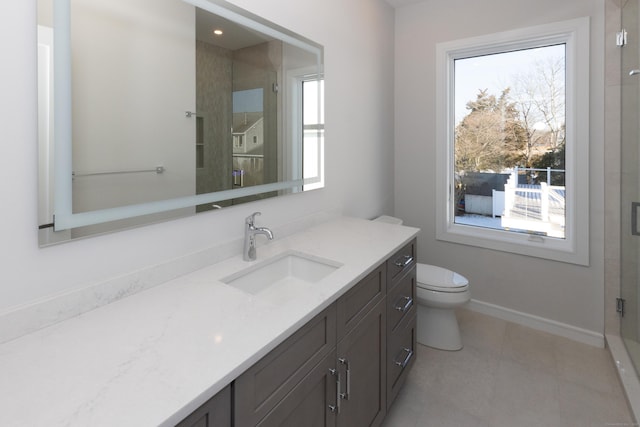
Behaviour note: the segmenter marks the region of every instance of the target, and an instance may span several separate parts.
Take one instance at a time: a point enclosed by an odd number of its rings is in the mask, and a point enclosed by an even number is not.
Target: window
[[[317,80],[302,80],[303,129],[303,178],[307,180],[311,179],[317,182],[305,183],[304,187],[304,191],[320,188],[324,187],[324,175],[322,171],[324,163],[323,153],[324,135],[324,79]]]
[[[588,265],[589,95],[589,26],[587,18],[445,43],[437,45],[438,88],[437,107],[438,180],[437,239],[584,265]]]
[[[318,73],[318,67],[307,67],[288,70],[285,77],[285,95],[288,101],[285,115],[286,119],[284,124],[285,142],[288,146],[288,150],[284,150],[284,154],[291,151],[291,159],[283,159],[283,174],[294,180],[302,180],[302,186],[293,190],[294,192],[301,191],[307,191],[324,187],[324,80],[323,75]]]

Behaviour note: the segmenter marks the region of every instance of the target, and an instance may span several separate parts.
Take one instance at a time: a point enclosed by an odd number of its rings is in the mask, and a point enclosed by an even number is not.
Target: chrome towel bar
[[[97,172],[89,173],[79,173],[73,172],[72,175],[74,177],[83,177],[90,176],[107,175],[120,174],[143,173],[154,172],[157,174],[162,174],[165,170],[164,166],[157,166],[153,169],[136,170],[114,171]]]

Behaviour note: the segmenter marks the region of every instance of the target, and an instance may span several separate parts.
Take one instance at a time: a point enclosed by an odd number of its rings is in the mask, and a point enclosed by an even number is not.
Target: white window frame
[[[582,265],[589,265],[589,36],[589,17],[437,44],[436,49],[436,141],[437,169],[436,238],[440,240]],[[566,44],[566,188],[566,198],[565,239],[471,226],[455,223],[453,202],[454,194],[454,132],[455,128],[454,99],[454,60],[544,46],[554,44]]]
[[[286,116],[290,118],[290,122],[285,124],[285,143],[290,146],[283,153],[291,152],[291,159],[283,159],[283,164],[287,166],[284,175],[303,181],[302,187],[296,187],[291,191],[296,192],[307,191],[324,188],[324,143],[318,143],[317,164],[318,175],[305,178],[303,169],[304,159],[304,148],[303,99],[303,84],[308,81],[325,80],[321,65],[318,67],[307,67],[290,70],[286,72],[286,93],[288,110]]]

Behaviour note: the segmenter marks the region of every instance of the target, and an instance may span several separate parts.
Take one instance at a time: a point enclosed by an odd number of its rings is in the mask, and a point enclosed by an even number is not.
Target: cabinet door
[[[386,413],[386,300],[382,299],[355,327],[345,338],[338,343],[337,356],[341,387],[339,396],[340,402],[340,411],[337,418],[338,427],[363,427],[380,425]]]
[[[231,396],[230,385],[225,388],[180,422],[176,427],[231,427]]]
[[[335,304],[333,304],[311,320],[236,379],[234,383],[234,423],[236,427],[256,426],[281,400],[285,399],[302,379],[330,352],[335,352],[336,338],[336,311]]]
[[[301,381],[256,425],[262,427],[334,427],[336,423],[336,404],[338,383],[335,368],[335,348]]]

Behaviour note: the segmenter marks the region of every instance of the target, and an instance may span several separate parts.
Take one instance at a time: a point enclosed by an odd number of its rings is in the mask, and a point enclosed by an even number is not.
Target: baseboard
[[[471,310],[538,330],[546,332],[597,347],[604,348],[605,344],[604,335],[596,332],[587,330],[563,323],[496,305],[472,299],[466,307]]]

